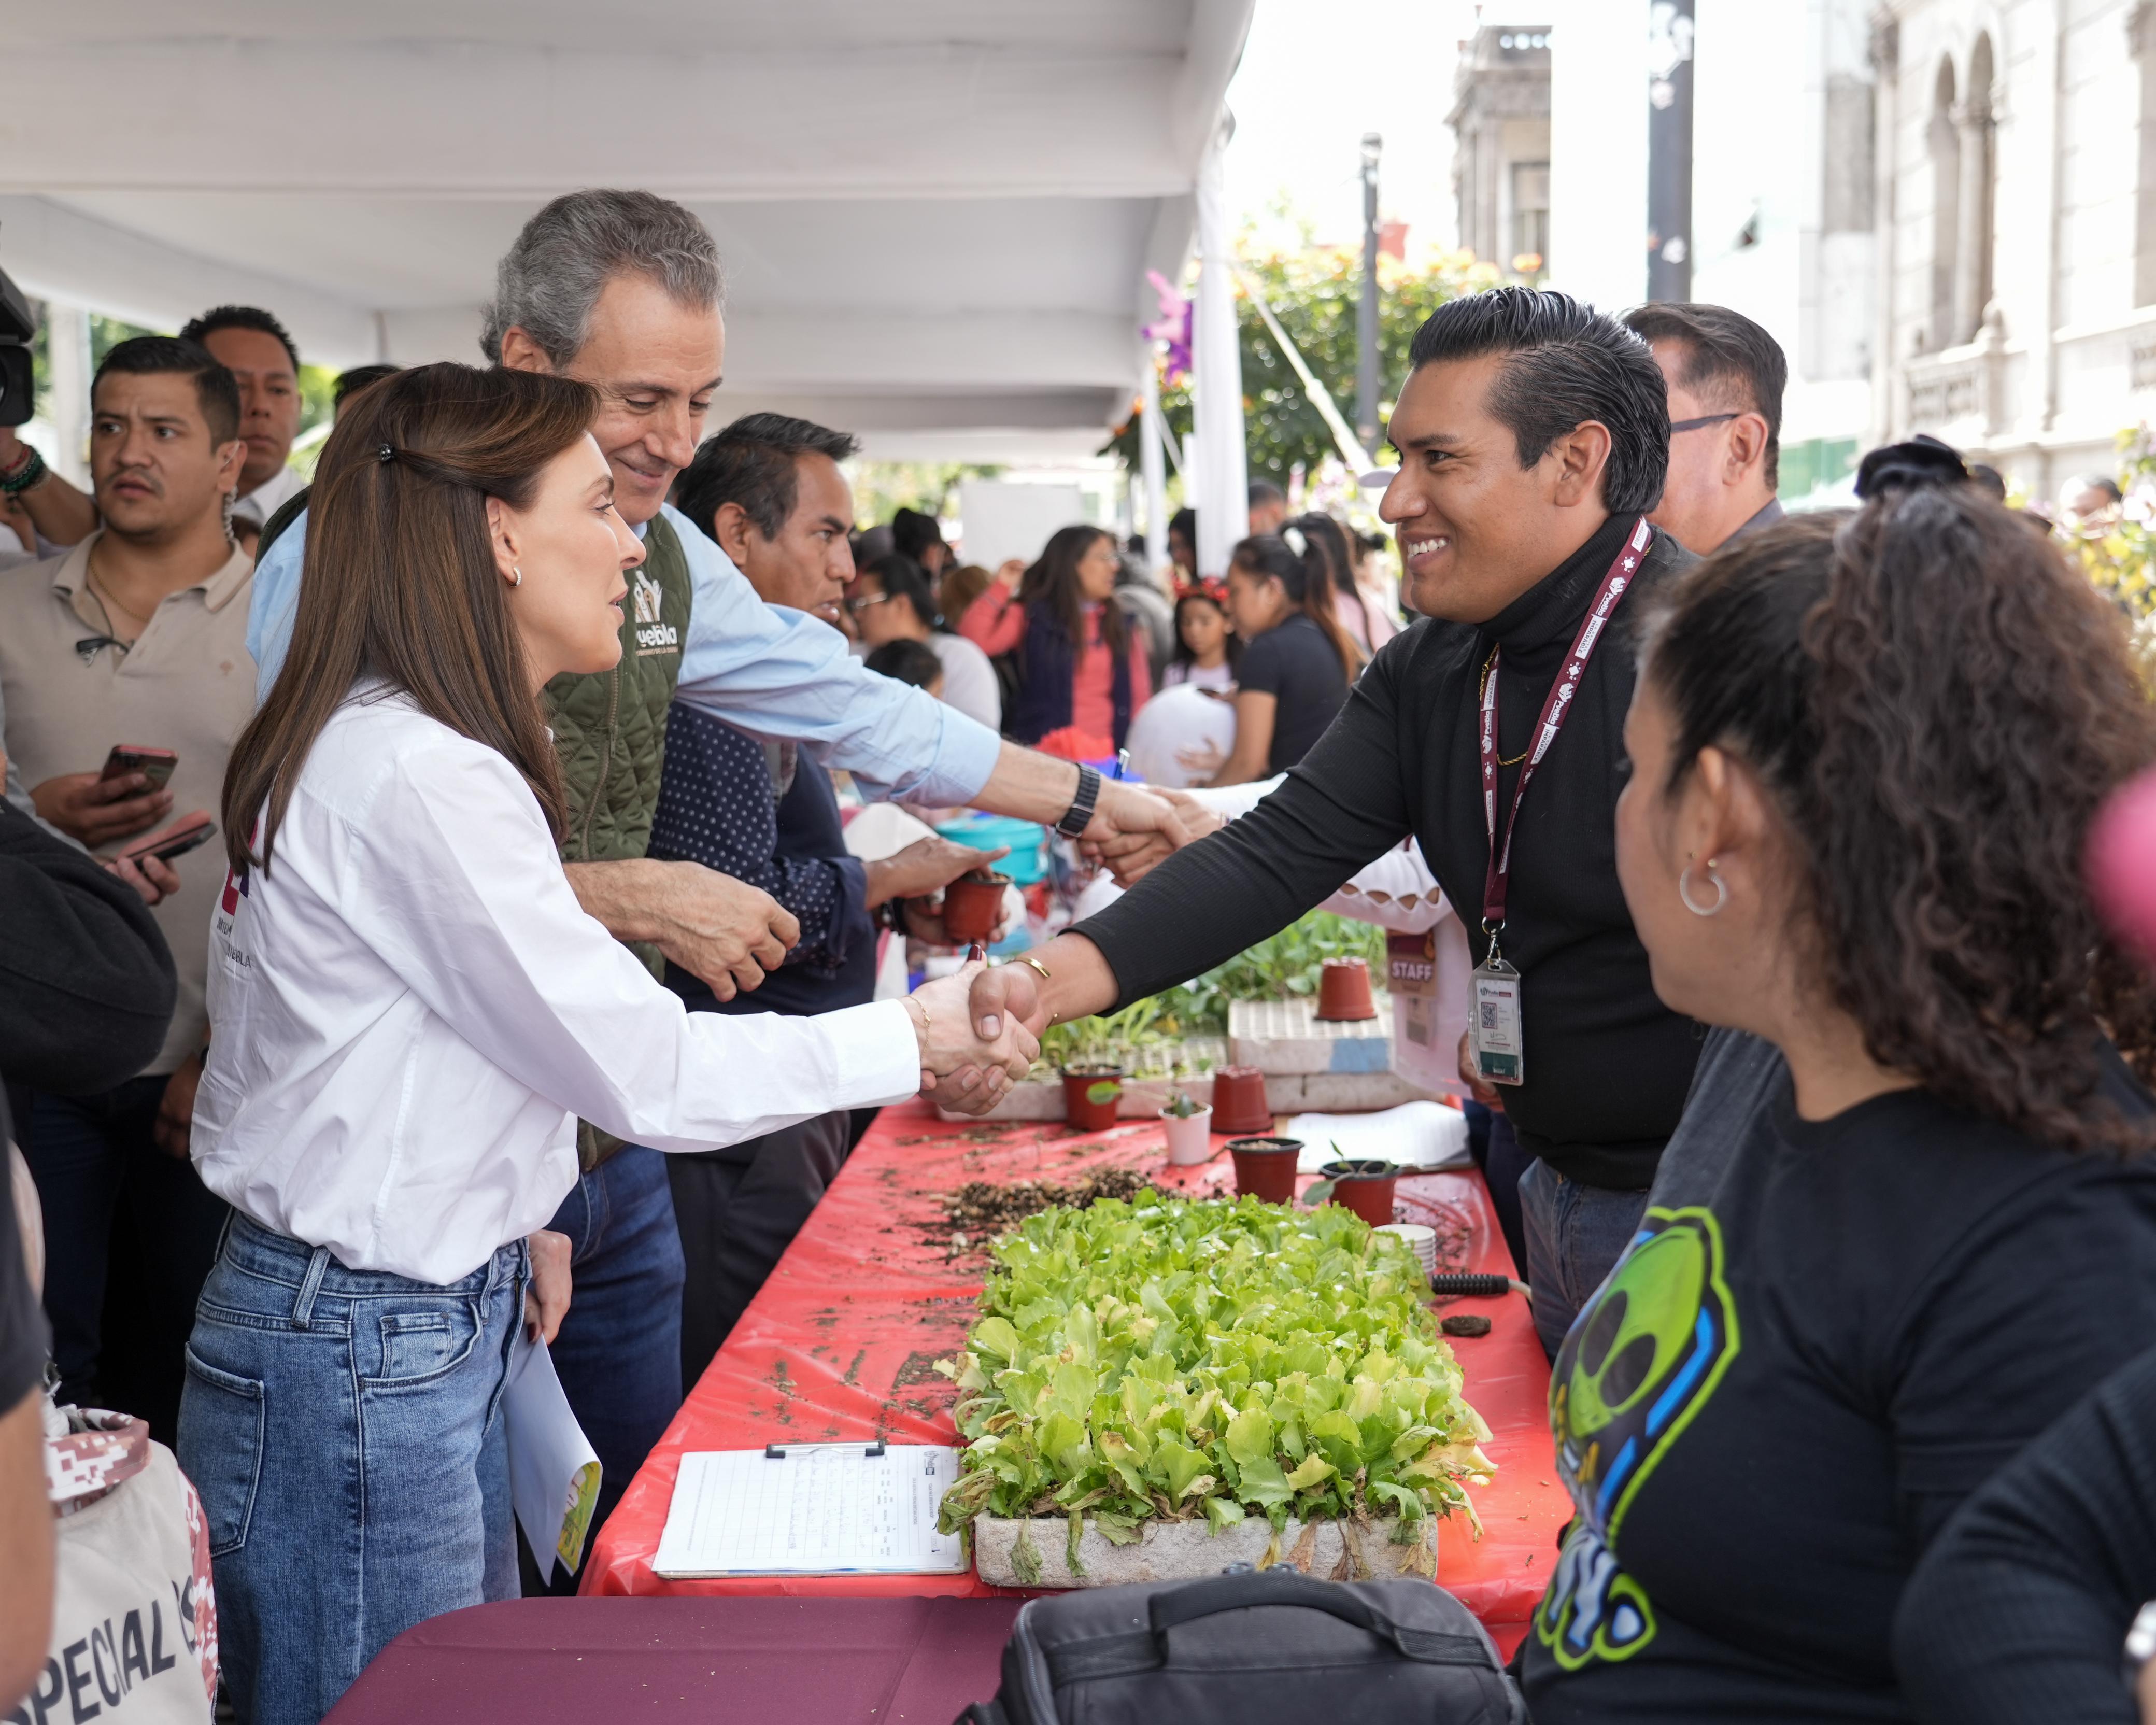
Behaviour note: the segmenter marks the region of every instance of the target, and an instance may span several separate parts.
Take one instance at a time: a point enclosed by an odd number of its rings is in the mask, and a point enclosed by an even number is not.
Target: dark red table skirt
[[[968,1704],[996,1693],[1001,1651],[1022,1600],[1014,1598],[732,1597],[523,1599],[462,1609],[419,1625],[387,1646],[328,1717],[334,1725],[611,1725],[631,1720],[692,1721],[706,1725],[783,1720],[803,1725],[948,1725]]]

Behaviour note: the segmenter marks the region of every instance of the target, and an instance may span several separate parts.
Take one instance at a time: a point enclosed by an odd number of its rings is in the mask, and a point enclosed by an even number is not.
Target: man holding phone
[[[0,572],[0,694],[5,744],[40,818],[102,859],[162,855],[171,874],[144,861],[139,872],[170,891],[153,910],[177,965],[178,999],[157,1057],[127,1083],[88,1096],[35,1092],[21,1132],[39,1189],[51,1249],[45,1298],[64,1396],[142,1414],[162,1440],[172,1437],[184,1371],[182,1345],[225,1213],[187,1162],[189,1125],[208,1030],[203,1004],[209,922],[223,870],[183,854],[218,803],[228,750],[253,713],[254,670],[244,643],[252,563],[226,533],[224,511],[246,460],[236,385],[226,367],[192,341],[145,336],[115,347],[93,382],[90,459],[102,526],[61,557]]]

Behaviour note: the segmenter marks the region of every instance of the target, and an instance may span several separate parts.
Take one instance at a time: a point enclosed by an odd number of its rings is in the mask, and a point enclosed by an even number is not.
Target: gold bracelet
[[[1029,956],[1021,956],[1019,962],[1035,970],[1045,981],[1052,981],[1052,976],[1047,967],[1034,957]]]
[[[932,1016],[926,1005],[915,996],[910,995],[906,998],[905,1004],[911,1008],[917,1008],[921,1014],[920,1029],[924,1035],[929,1031],[932,1024]]]

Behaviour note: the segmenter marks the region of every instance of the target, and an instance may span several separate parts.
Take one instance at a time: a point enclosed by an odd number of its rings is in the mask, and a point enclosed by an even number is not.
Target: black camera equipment
[[[13,280],[0,270],[0,426],[22,425],[32,418],[34,404],[34,379],[30,343],[36,331],[36,322],[26,299]]]

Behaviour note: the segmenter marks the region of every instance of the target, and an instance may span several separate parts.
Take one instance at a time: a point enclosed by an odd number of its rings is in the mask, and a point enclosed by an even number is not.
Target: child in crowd
[[[943,664],[928,643],[901,636],[887,640],[868,655],[865,662],[869,670],[921,688],[939,700],[944,697],[945,677]]]
[[[1226,584],[1215,578],[1179,588],[1174,613],[1177,644],[1162,679],[1163,689],[1185,685],[1226,690],[1234,687],[1244,644],[1229,625]]]

